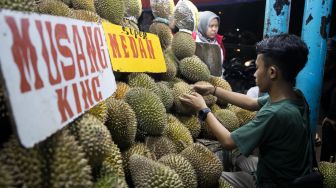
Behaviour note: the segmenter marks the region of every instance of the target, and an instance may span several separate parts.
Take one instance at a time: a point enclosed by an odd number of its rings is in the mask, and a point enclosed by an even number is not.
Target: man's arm
[[[222,88],[217,87],[213,94],[217,97],[231,104],[235,105],[244,109],[252,111],[256,111],[260,109],[260,107],[256,98],[253,98],[249,96],[239,93],[226,90]]]
[[[237,147],[232,138],[231,139],[231,134],[216,118],[213,114],[212,112],[209,112],[205,121],[206,122],[208,127],[210,128],[212,133],[213,133],[220,143],[225,149],[231,150],[236,148]]]

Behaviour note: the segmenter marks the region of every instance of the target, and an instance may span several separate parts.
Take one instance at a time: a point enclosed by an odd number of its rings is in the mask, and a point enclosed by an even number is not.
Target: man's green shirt
[[[292,180],[297,177],[309,173],[310,168],[308,143],[309,139],[307,127],[309,125],[307,117],[303,117],[306,109],[304,100],[291,100],[287,99],[277,102],[271,103],[269,96],[259,97],[258,102],[261,107],[256,116],[256,118],[240,128],[231,133],[231,136],[241,153],[247,156],[256,148],[259,147],[259,158],[256,175],[259,187],[271,187],[283,184]]]

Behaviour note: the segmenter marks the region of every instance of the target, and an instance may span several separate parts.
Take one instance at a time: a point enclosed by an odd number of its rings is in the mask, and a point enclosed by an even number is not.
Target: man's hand
[[[211,94],[214,94],[215,88],[214,86],[210,85],[200,85],[196,84],[194,85],[193,85],[192,89],[198,93],[204,96]]]
[[[190,106],[196,110],[198,111],[202,109],[207,108],[207,106],[202,96],[196,92],[191,93],[193,94],[185,94],[179,98],[182,103]]]

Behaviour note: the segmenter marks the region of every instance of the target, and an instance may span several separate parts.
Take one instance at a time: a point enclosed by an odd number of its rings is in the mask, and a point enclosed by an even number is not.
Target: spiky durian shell
[[[164,131],[163,135],[166,136],[172,140],[176,146],[178,152],[180,152],[188,146],[192,144],[193,142],[193,140],[189,130],[174,116],[172,114],[168,114],[167,118],[168,120],[167,121],[168,123]]]
[[[256,112],[251,111],[243,109],[239,107],[231,105],[228,109],[228,110],[233,111],[236,115],[239,121],[240,126],[243,126],[244,125],[255,118],[256,114]]]
[[[43,0],[38,4],[37,9],[37,11],[40,13],[53,15],[58,16],[62,16],[66,17],[73,18],[74,16],[73,10],[71,9],[65,4],[61,1],[55,0]]]
[[[135,113],[129,104],[122,100],[118,100],[113,98],[107,98],[106,103],[108,108],[107,112],[108,112],[107,120],[105,124],[109,130],[112,136],[114,143],[116,143],[121,150],[123,150],[129,148],[135,142],[135,138],[137,130],[137,122]]]
[[[200,81],[205,81],[209,80],[210,76],[210,71],[206,64],[204,62],[203,63],[201,59],[194,55],[195,56],[189,57],[187,57],[181,60],[179,66],[179,70],[182,76],[192,83],[194,83]]]
[[[92,187],[92,181],[91,168],[89,165],[82,147],[78,143],[73,136],[69,133],[67,129],[64,129],[54,134],[51,138],[50,136],[43,144],[43,152],[48,165],[47,172],[46,174],[48,174],[46,178],[47,184],[45,187],[55,188],[64,187],[76,187],[81,188]]]
[[[101,166],[100,173],[100,177],[107,176],[115,174],[117,174],[119,178],[124,178],[125,176],[122,158],[122,155],[119,149],[116,144],[112,144],[112,145],[109,152],[108,153],[107,157],[104,160]]]
[[[178,119],[187,127],[191,134],[194,140],[195,139],[199,136],[199,135],[201,131],[201,125],[199,121],[197,116],[195,115],[185,116],[181,115],[183,116],[177,116]]]
[[[74,9],[81,10],[86,10],[88,11],[95,12],[95,9],[94,0],[71,0],[72,2],[72,6]]]
[[[39,152],[37,147],[29,148],[25,148],[20,145],[18,138],[12,135],[9,140],[4,144],[4,148],[1,150],[0,157],[0,161],[7,166],[8,174],[10,176],[13,178],[15,187],[37,187],[35,188],[43,187],[42,170],[42,157]]]
[[[214,113],[215,116],[221,124],[231,132],[235,130],[240,127],[239,121],[235,113],[231,111],[226,109],[221,109],[223,110],[219,110]]]
[[[159,37],[159,38],[161,46],[162,49],[164,50],[168,48],[172,43],[173,35],[171,30],[169,26],[166,24],[158,22],[154,22],[150,25],[149,32],[155,34]]]
[[[135,113],[137,118],[138,125],[138,129],[143,131],[149,135],[157,136],[161,135],[164,129],[167,124],[166,117],[166,110],[160,99],[156,94],[149,90],[144,88],[133,88],[126,94],[125,101],[131,106]]]
[[[117,88],[115,92],[112,96],[113,97],[117,99],[124,99],[125,96],[128,90],[130,90],[130,86],[127,83],[118,81],[117,84]]]
[[[158,137],[147,137],[146,140],[146,145],[155,156],[158,159],[165,155],[172,153],[177,153],[177,150],[175,145],[173,141],[167,137],[165,136],[162,136]]]
[[[197,175],[198,187],[203,188],[214,187],[218,186],[218,180],[223,170],[223,167],[221,162],[219,159],[214,153],[204,146],[198,143],[196,143],[191,145],[182,151],[180,154],[189,161],[195,170],[195,171]]]
[[[123,17],[124,17],[124,9],[125,11],[124,5],[124,1],[122,0],[94,0],[94,4],[96,9],[97,14],[101,17],[115,24],[121,25]]]
[[[234,188],[230,183],[225,180],[221,178],[219,180],[219,187],[217,188]]]
[[[150,4],[154,17],[164,18],[168,20],[173,13],[175,7],[174,2],[173,0],[150,0]]]
[[[171,107],[172,108],[174,100],[173,94],[171,90],[169,88],[166,83],[161,82],[157,82],[157,86],[159,90],[159,96],[166,109],[166,111],[170,111]]]
[[[14,182],[14,178],[12,174],[10,173],[9,173],[11,169],[7,167],[9,166],[1,161],[0,162],[0,187],[5,188],[14,188],[15,186]]]
[[[139,31],[139,27],[138,26],[136,21],[135,23],[135,21],[131,19],[123,18],[121,25],[125,27],[127,27],[133,29],[137,31]]]
[[[150,90],[159,96],[160,94],[159,88],[158,88],[157,84],[156,84],[154,79],[147,74],[145,73],[131,73],[128,77],[128,83],[130,87],[140,87],[145,88]]]
[[[126,151],[122,153],[123,162],[124,170],[127,182],[130,184],[128,185],[132,185],[131,173],[130,170],[129,161],[131,156],[137,154],[137,155],[141,155],[154,160],[156,159],[154,154],[152,153],[151,152],[147,146],[142,143],[136,143],[130,148]]]
[[[129,162],[132,177],[135,187],[142,188],[154,188],[158,187],[165,188],[182,188],[183,184],[179,176],[175,171],[164,165],[147,158],[140,155],[132,155]]]
[[[176,33],[175,33],[172,40],[172,49],[174,54],[179,60],[183,59],[187,57],[190,57],[194,55],[196,50],[196,44],[190,33],[180,31]]]
[[[89,110],[88,113],[92,114],[93,115],[99,119],[102,123],[106,123],[105,122],[107,118],[107,106],[105,101],[102,101],[100,102]]]
[[[101,18],[94,12],[93,12],[86,10],[73,10],[73,16],[74,16],[73,18],[81,20],[90,22],[94,22],[98,23],[101,22]]]
[[[69,127],[72,133],[76,138],[81,146],[82,146],[91,166],[92,166],[94,173],[100,166],[103,161],[108,155],[110,151],[113,146],[113,142],[110,133],[108,129],[99,119],[94,116],[90,114],[86,113],[74,121]]]
[[[327,161],[323,161],[319,162],[319,170],[323,176],[324,178],[323,183],[325,188],[335,188],[336,186],[336,163],[326,162]]]
[[[177,154],[168,154],[170,155],[166,155],[159,159],[158,162],[162,163],[167,166],[171,168],[173,170],[179,175],[181,180],[183,183],[185,188],[197,188],[197,178],[196,173],[190,162],[181,155]]]
[[[0,8],[15,10],[20,11],[36,11],[36,4],[35,0],[1,0],[0,3]]]
[[[142,4],[141,0],[124,0],[125,13],[125,17],[134,17],[137,21],[138,19],[141,15],[142,11]]]
[[[222,77],[218,77],[214,76],[211,75],[209,80],[208,80],[213,86],[225,89],[225,90],[232,91],[230,84],[224,79]],[[223,107],[227,106],[227,102],[219,98],[218,97],[217,103],[218,105]]]
[[[103,177],[100,177],[95,183],[93,187],[94,188],[128,188],[128,186],[124,178],[118,177],[116,174],[112,175],[114,174],[110,175],[107,175]]]
[[[188,106],[182,103],[181,102],[179,98],[181,96],[184,94],[190,94],[192,93],[191,86],[184,82],[179,82],[174,84],[172,89],[174,98],[174,107],[175,111],[179,114],[183,114],[188,115],[197,113],[196,112],[196,111]]]

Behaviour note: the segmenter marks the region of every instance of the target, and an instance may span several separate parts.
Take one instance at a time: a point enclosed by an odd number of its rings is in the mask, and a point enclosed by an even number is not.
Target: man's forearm
[[[251,111],[255,111],[259,110],[259,106],[257,100],[257,99],[251,97],[240,93],[228,91],[222,88],[217,87],[213,94],[217,97],[229,103],[237,106]]]
[[[217,139],[224,148],[230,150],[236,148],[236,146],[230,135],[232,134],[216,119],[216,118],[213,114],[214,113],[208,113],[206,120],[207,126],[211,129],[212,133],[216,136]]]

